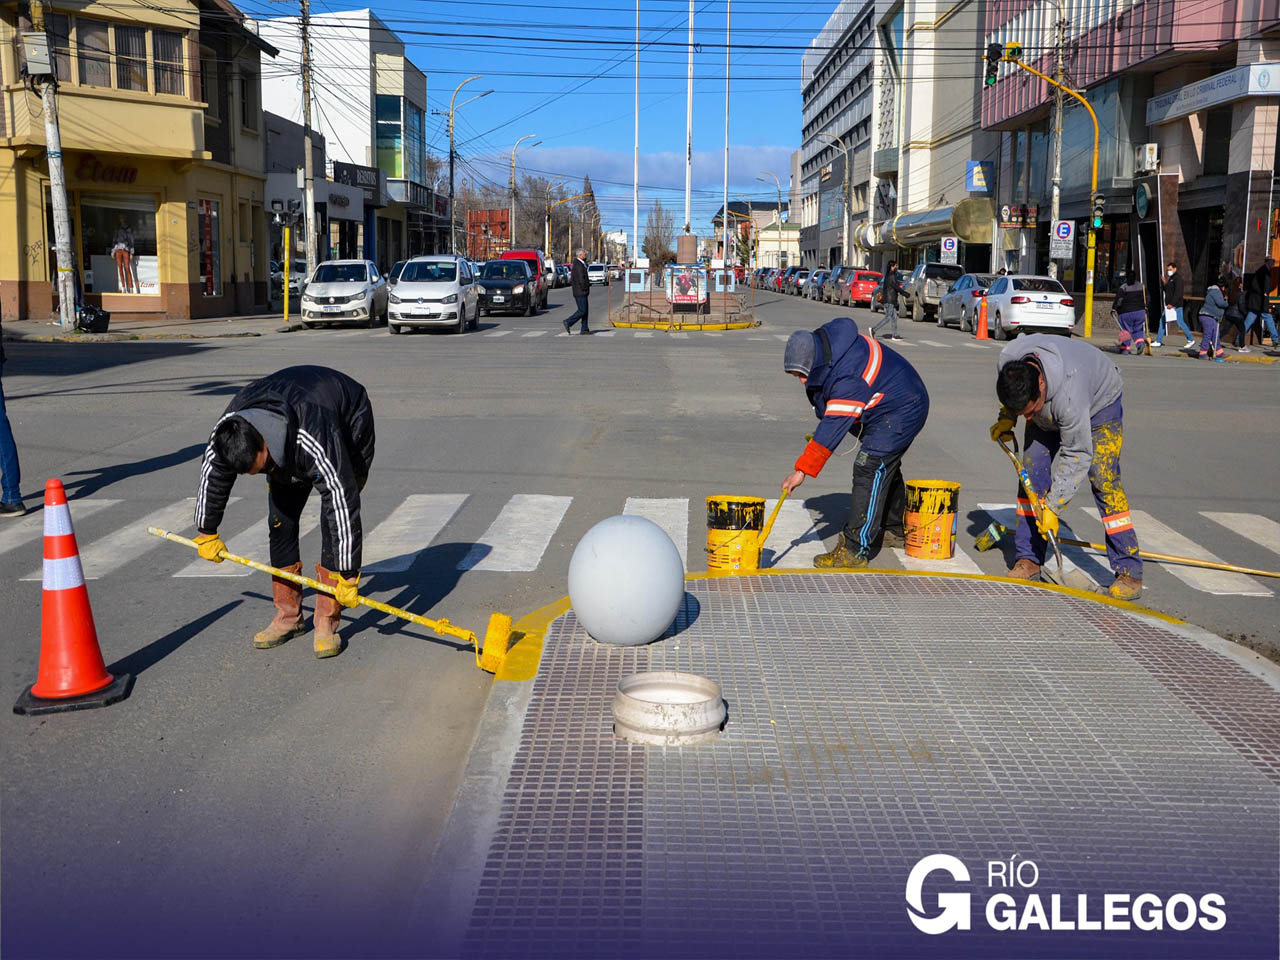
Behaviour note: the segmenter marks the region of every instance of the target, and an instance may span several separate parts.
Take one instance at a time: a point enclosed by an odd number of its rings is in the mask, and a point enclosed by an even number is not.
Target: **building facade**
[[[74,259],[83,301],[123,316],[154,319],[228,315],[267,308],[268,246],[261,84],[263,62],[277,52],[253,32],[238,9],[223,0],[178,1],[160,6],[128,0],[79,4],[73,11],[48,14],[46,24],[58,85],[58,107]],[[40,95],[24,83],[21,35],[32,27],[13,7],[0,10],[0,234],[11,239],[0,245],[0,312],[6,318],[44,318],[56,313],[54,241],[44,123]]]

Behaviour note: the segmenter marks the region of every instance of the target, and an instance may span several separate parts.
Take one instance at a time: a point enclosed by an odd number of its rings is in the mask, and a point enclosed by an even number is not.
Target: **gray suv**
[[[921,322],[936,315],[940,301],[954,283],[966,273],[965,268],[957,264],[935,263],[918,264],[907,281],[903,285],[910,303],[911,319],[915,322]]]

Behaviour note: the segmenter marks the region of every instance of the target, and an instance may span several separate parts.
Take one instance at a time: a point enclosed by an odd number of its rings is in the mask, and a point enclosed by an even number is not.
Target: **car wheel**
[[[926,319],[923,307],[918,298],[913,298],[912,305],[912,321],[917,323],[922,322]]]
[[[966,333],[970,331],[970,329],[966,314],[962,308],[958,323],[958,328],[962,333]]]
[[[472,330],[478,330],[481,311],[480,305],[477,303],[475,311],[472,320]]]
[[[948,325],[947,324],[940,304],[936,309],[935,313],[937,326],[944,328]]]
[[[524,314],[527,317],[533,317],[536,312],[536,302],[533,296],[529,296]]]
[[[303,325],[306,329],[311,330],[316,329],[316,324],[308,321],[302,321]]]
[[[1001,314],[997,312],[994,318],[994,329],[995,339],[1005,341],[1010,339],[1009,333],[1004,327],[1002,321]]]
[[[452,331],[454,334],[459,335],[464,333],[467,328],[467,320],[465,310],[465,306],[459,311],[459,317],[455,326]]]
[[[403,329],[401,325],[388,322],[388,332],[392,335],[397,335],[402,333]]]

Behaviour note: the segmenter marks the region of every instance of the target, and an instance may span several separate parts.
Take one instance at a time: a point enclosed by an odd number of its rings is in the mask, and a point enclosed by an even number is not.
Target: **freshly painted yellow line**
[[[610,321],[611,327],[623,329],[646,329],[681,332],[724,331],[746,329],[751,329],[760,326],[758,321],[747,321],[691,324],[685,323],[673,323],[669,321],[618,321]]]
[[[995,583],[1004,583],[1041,589],[1067,596],[1090,600],[1119,609],[1148,616],[1174,625],[1184,625],[1186,621],[1136,604],[1089,591],[1055,584],[1036,582],[1002,576],[939,571],[926,572],[894,569],[817,569],[788,568],[784,569],[761,569],[745,573],[730,571],[705,571],[685,575],[686,582],[738,577],[852,574],[881,574],[895,576],[926,578],[936,577]],[[537,672],[546,631],[552,623],[571,608],[570,597],[566,596],[526,615],[514,624],[513,635],[516,639],[503,664],[494,677],[494,681],[522,682],[533,679]]]

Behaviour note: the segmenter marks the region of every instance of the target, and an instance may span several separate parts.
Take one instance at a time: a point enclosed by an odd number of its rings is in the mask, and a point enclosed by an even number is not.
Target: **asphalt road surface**
[[[198,463],[209,429],[231,395],[249,379],[295,363],[335,365],[367,384],[377,417],[377,457],[364,497],[367,593],[480,631],[494,609],[518,616],[563,596],[571,550],[593,523],[624,511],[649,515],[671,532],[692,570],[705,569],[705,496],[719,494],[774,496],[816,423],[799,386],[780,369],[784,337],[843,312],[789,297],[757,293],[760,329],[715,335],[614,331],[591,337],[561,335],[572,299],[557,289],[549,311],[533,318],[485,317],[478,333],[389,336],[386,330],[332,329],[250,339],[93,344],[10,343],[4,385],[20,448],[28,504],[37,504],[46,477],[66,483],[106,662],[137,677],[130,699],[105,711],[3,720],[3,953],[7,955],[374,955],[430,952],[401,935],[449,808],[490,681],[465,648],[373,613],[347,615],[348,649],[334,661],[314,660],[307,635],[273,651],[252,650],[249,638],[271,618],[267,577],[198,561],[190,551],[146,537],[149,522],[188,531]],[[1277,368],[1118,357],[1125,379],[1124,479],[1142,546],[1174,553],[1198,552],[1252,567],[1280,568]],[[947,569],[1004,573],[1012,553],[973,551],[973,535],[1014,504],[1015,474],[989,438],[997,344],[903,320],[901,350],[920,370],[932,394],[931,419],[904,462],[907,477],[953,479],[963,484],[960,552]],[[1262,647],[1277,640],[1277,581],[1147,565],[1145,604]],[[35,677],[40,637],[40,513],[0,523],[6,690],[12,699]],[[837,534],[848,507],[851,440],[816,478],[804,483],[776,529],[770,563],[805,567]],[[232,548],[265,559],[265,482],[242,477],[222,529]],[[1090,496],[1082,491],[1062,520],[1085,539],[1101,539]],[[1109,583],[1104,563],[1075,554],[1080,568]],[[304,563],[318,560],[319,532],[303,538]],[[599,330],[610,290],[591,295]],[[907,561],[888,550],[875,564],[900,569]]]

